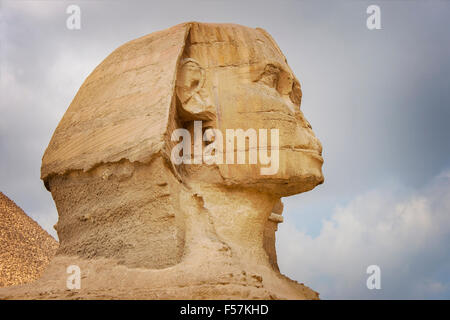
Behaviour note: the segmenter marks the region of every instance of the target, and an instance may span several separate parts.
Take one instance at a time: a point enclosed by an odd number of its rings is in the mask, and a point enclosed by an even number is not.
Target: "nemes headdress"
[[[287,65],[284,57],[272,38],[262,29],[255,29],[233,24],[215,24],[191,22],[181,24],[162,31],[152,33],[124,44],[113,52],[89,75],[80,88],[56,129],[42,159],[41,176],[45,183],[53,175],[61,175],[74,170],[87,171],[100,164],[118,162],[125,159],[131,162],[148,163],[157,154],[167,155],[170,132],[176,125],[174,121],[175,107],[175,90],[177,70],[184,56],[194,56],[206,69],[239,64],[255,64],[268,57],[280,60],[276,63]],[[214,54],[215,51],[234,51],[229,54]],[[263,40],[272,42],[273,46],[266,46]],[[234,57],[229,62],[226,57]]]

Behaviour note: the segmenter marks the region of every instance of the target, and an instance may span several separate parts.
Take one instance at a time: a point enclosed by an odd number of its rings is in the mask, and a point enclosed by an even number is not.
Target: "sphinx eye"
[[[272,88],[276,88],[277,86],[277,79],[276,75],[272,74],[267,74],[269,75],[263,75],[259,82],[261,82]]]
[[[292,86],[292,89],[289,95],[292,102],[296,105],[300,106],[302,97],[302,91],[300,85],[297,81],[295,81]]]
[[[277,88],[279,79],[279,76],[280,70],[276,67],[272,65],[267,65],[264,71],[261,75],[259,80],[258,81],[272,88]]]

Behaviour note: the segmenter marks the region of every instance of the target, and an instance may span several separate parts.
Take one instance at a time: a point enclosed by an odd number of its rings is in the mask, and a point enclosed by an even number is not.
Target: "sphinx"
[[[0,290],[0,298],[75,298],[222,299],[318,299],[315,291],[282,275],[276,262],[275,237],[278,223],[283,220],[281,198],[310,190],[324,181],[322,170],[322,147],[300,109],[301,87],[278,46],[266,31],[237,25],[188,22],[126,43],[109,55],[85,80],[57,127],[42,159],[41,178],[55,201],[59,216],[56,228],[60,243],[58,252],[41,278],[30,285]],[[207,128],[223,132],[227,130],[279,130],[279,139],[274,146],[269,140],[267,148],[277,153],[277,171],[270,174],[261,174],[264,163],[195,162],[174,162],[171,153],[178,143],[171,138],[174,130],[181,129],[194,135],[194,124],[199,121]],[[79,265],[82,276],[80,290],[71,291],[66,288],[66,268],[71,265]],[[214,152],[224,152],[223,157],[251,156],[252,148],[244,144],[228,148],[217,148]],[[200,147],[207,148],[212,139],[200,140]]]

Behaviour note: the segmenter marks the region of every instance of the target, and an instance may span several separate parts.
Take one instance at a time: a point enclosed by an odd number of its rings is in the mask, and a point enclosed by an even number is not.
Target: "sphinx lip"
[[[318,160],[322,162],[324,161],[322,156],[320,152],[314,149],[306,148],[298,146],[285,146],[280,148],[282,150],[290,150],[298,152],[303,152],[308,154]]]

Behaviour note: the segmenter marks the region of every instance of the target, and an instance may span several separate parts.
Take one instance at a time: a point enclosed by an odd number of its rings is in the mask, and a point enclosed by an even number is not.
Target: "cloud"
[[[31,25],[35,22],[42,27],[42,23],[38,23],[31,17],[20,15],[21,11],[6,6],[4,14],[5,21],[8,21],[6,32],[0,32],[3,46],[0,56],[0,94],[2,98],[0,102],[0,153],[1,157],[0,176],[0,190],[13,200],[30,216],[53,236],[57,237],[53,226],[57,220],[57,212],[50,193],[44,187],[40,177],[41,158],[54,130],[74,96],[83,81],[106,54],[96,46],[88,46],[83,50],[77,50],[77,43],[69,45],[70,41],[63,37],[58,41],[53,41],[51,37],[36,36],[37,31],[33,31],[25,38],[18,36],[26,31],[25,25]],[[20,23],[12,24],[16,15]],[[45,9],[45,3],[39,2]],[[42,50],[34,50],[37,46]]]
[[[350,298],[363,299],[382,298],[386,299],[443,298],[450,298],[450,253],[448,249],[450,238],[450,171],[445,171],[426,185],[416,190],[409,190],[401,186],[390,186],[365,193],[356,197],[345,206],[336,208],[331,218],[323,220],[321,231],[317,237],[312,237],[296,228],[288,221],[281,225],[277,234],[277,246],[280,268],[284,273],[310,286],[321,293],[322,298]],[[381,267],[381,290],[368,290],[366,286],[367,277],[366,270],[368,266],[373,264]]]
[[[16,0],[3,0],[2,5],[5,9],[9,10],[13,10],[26,16],[34,18],[44,19],[48,19],[48,18],[58,14],[61,12],[61,8],[68,5],[65,1],[56,1],[47,5],[47,1],[25,0],[18,1]]]

